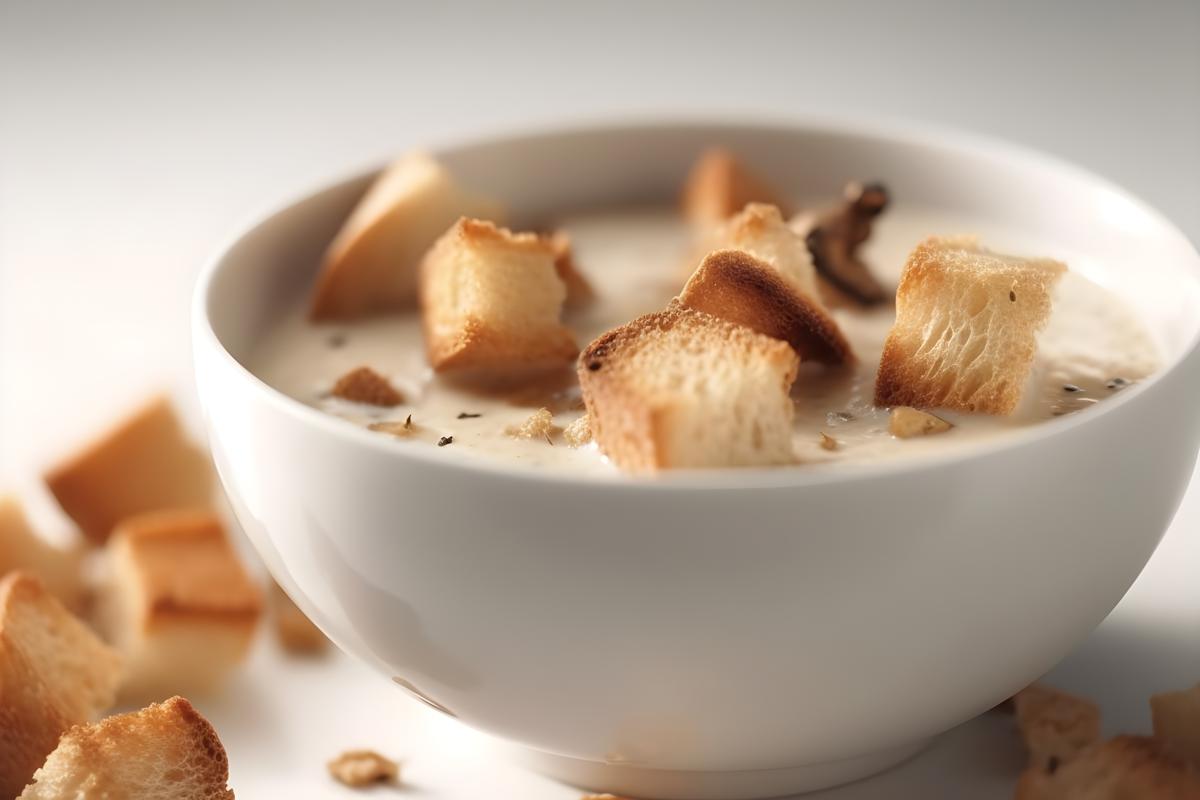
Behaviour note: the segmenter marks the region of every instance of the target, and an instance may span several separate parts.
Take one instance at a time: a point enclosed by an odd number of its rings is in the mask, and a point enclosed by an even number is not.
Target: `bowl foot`
[[[927,745],[927,740],[853,758],[788,768],[739,771],[672,771],[588,761],[523,749],[517,750],[516,759],[526,766],[549,777],[590,791],[610,793],[645,800],[756,800],[781,797],[819,790],[865,778],[894,766],[914,756]]]

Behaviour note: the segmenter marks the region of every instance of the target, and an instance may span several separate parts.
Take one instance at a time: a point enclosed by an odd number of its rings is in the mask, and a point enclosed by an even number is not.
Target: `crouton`
[[[393,784],[398,783],[400,773],[399,764],[371,750],[355,750],[342,753],[327,764],[328,772],[342,784],[352,787],[362,787],[380,783]]]
[[[14,571],[0,581],[0,797],[14,797],[19,794],[68,728],[88,721],[112,705],[120,675],[120,660],[117,654],[97,638],[87,626],[71,615],[34,575]]]
[[[685,286],[678,299],[682,305],[743,325],[765,335],[786,341],[804,361],[839,364],[854,360],[851,348],[836,323],[813,297],[800,291],[796,284],[766,262],[739,250],[718,250],[708,255]]]
[[[404,402],[404,396],[392,386],[387,379],[369,367],[363,366],[350,371],[338,379],[330,392],[333,396],[353,402],[386,407],[393,407]]]
[[[158,396],[83,450],[49,470],[45,476],[45,482],[64,510],[90,539],[102,544],[120,520],[133,515],[172,508],[208,506],[212,502],[213,484],[211,463],[208,454],[189,441],[168,399]]]
[[[1153,695],[1150,699],[1154,734],[1171,753],[1189,762],[1200,770],[1200,683],[1190,689]]]
[[[1031,765],[1045,769],[1051,764],[1060,764],[1070,760],[1087,747],[1100,740],[1100,710],[1092,701],[1050,687],[1033,684],[1012,697],[1018,726],[1029,753]]]
[[[992,253],[982,248],[974,237],[932,238],[922,242],[909,256],[897,294],[897,319],[885,342],[875,390],[875,404],[881,406],[941,407],[958,411],[1008,415],[1017,407],[1034,358],[1037,334],[1051,313],[1051,292],[1066,266],[1050,259],[1027,259]]]
[[[935,415],[906,406],[897,406],[892,409],[889,418],[889,433],[898,438],[909,438],[946,432],[954,427],[951,423]]]
[[[1092,745],[1067,762],[1046,767],[1030,766],[1021,776],[1015,792],[1015,800],[1159,800],[1197,800],[1200,796],[1200,772],[1164,751],[1158,741],[1149,737],[1119,736],[1105,742]]]
[[[837,307],[849,305],[871,306],[883,303],[891,297],[858,254],[859,247],[869,238],[874,221],[886,208],[889,202],[888,192],[883,185],[852,182],[846,186],[844,201],[829,211],[793,221],[793,227],[803,232],[819,281],[822,298],[827,305]]]
[[[220,739],[210,723],[185,699],[177,696],[135,712],[111,717],[95,724],[74,726],[62,739],[18,800],[110,800],[117,798],[136,798],[140,800],[233,800],[234,794],[228,787],[228,758]]]
[[[271,599],[272,612],[277,640],[284,649],[295,654],[313,654],[325,651],[329,642],[320,630],[296,605],[277,583],[272,582]]]
[[[107,545],[109,576],[98,597],[97,618],[102,631],[124,656],[128,674],[120,692],[124,699],[140,700],[183,692],[202,692],[214,689],[247,653],[263,606],[260,592],[238,560],[217,516],[207,512],[175,511],[139,516],[122,522]]]
[[[722,222],[741,210],[749,203],[768,203],[784,209],[788,206],[778,192],[747,167],[730,151],[720,148],[712,148],[703,153],[693,165],[686,179],[682,196],[682,205],[685,216],[698,227],[703,229]]]
[[[759,203],[751,203],[720,227],[713,242],[713,249],[730,249],[741,250],[768,264],[795,287],[797,291],[814,301],[818,306],[822,304],[817,275],[805,238],[794,230],[785,220],[777,206]]]
[[[516,234],[487,222],[460,218],[432,248],[421,266],[421,302],[428,360],[438,372],[461,370],[510,373],[520,370],[539,369],[569,363],[578,351],[573,335],[559,320],[567,290],[555,267],[555,250],[549,241],[531,233]]]
[[[57,547],[45,541],[32,530],[17,499],[10,496],[0,496],[0,577],[19,568],[32,573],[69,609],[80,609],[85,592],[82,571],[84,551],[82,543],[67,547]]]
[[[722,319],[674,303],[664,311],[647,315],[606,333],[590,344],[579,359],[578,373],[594,439],[605,454],[621,469],[642,474],[665,468],[722,467],[783,464],[793,461],[791,420],[795,409],[788,392],[798,372],[799,359],[789,345]]]
[[[566,289],[565,309],[581,308],[591,303],[595,298],[595,292],[591,285],[579,270],[574,260],[573,251],[569,237],[564,231],[556,231],[548,238],[555,255],[555,267],[560,278],[564,282]]]
[[[408,307],[416,300],[418,266],[423,255],[454,220],[464,215],[500,220],[503,212],[498,203],[461,189],[443,166],[427,153],[413,152],[403,156],[382,172],[359,202],[325,253],[311,298],[310,317],[313,321],[342,320]]]

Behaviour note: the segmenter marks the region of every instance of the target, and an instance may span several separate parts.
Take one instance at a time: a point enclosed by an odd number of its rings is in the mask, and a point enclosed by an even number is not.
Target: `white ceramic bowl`
[[[370,180],[361,175],[300,199],[245,231],[203,273],[195,304],[195,358],[217,466],[238,517],[275,577],[336,643],[448,714],[535,751],[541,768],[585,785],[636,795],[695,799],[779,795],[860,777],[909,755],[925,740],[985,710],[1052,667],[1111,610],[1141,570],[1176,510],[1192,470],[1200,437],[1200,256],[1159,214],[1097,177],[1047,157],[968,137],[833,125],[648,124],[551,132],[448,147],[437,153],[465,181],[507,199],[519,218],[594,205],[672,198],[691,159],[707,144],[728,144],[781,184],[832,195],[848,176],[881,176],[904,201],[980,215],[1098,257],[1104,279],[1140,310],[1167,359],[1162,373],[1093,409],[1014,433],[996,444],[913,463],[896,462],[839,473],[745,470],[668,477],[662,480],[582,479],[501,465],[372,434],[307,407],[262,383],[239,363],[284,301],[307,289],[321,251]]]

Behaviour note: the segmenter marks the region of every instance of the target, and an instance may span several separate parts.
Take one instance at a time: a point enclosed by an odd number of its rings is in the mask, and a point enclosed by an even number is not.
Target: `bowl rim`
[[[310,406],[267,384],[231,354],[215,331],[209,314],[216,277],[224,270],[229,253],[250,234],[319,194],[366,180],[385,166],[377,161],[372,166],[322,180],[249,216],[206,260],[195,283],[191,310],[194,360],[202,347],[212,352],[271,407],[301,423],[344,438],[348,445],[371,448],[388,457],[466,473],[465,477],[606,489],[661,492],[799,488],[929,472],[1021,449],[1046,440],[1058,438],[1078,427],[1098,425],[1105,416],[1145,395],[1188,362],[1200,361],[1200,327],[1179,353],[1155,373],[1084,413],[1067,415],[1007,431],[1005,435],[940,452],[861,463],[823,466],[813,471],[802,466],[669,470],[643,477],[614,470],[610,473],[575,473],[513,463],[473,453],[437,448],[384,436]],[[1191,254],[1190,269],[1200,277],[1200,250],[1170,219],[1139,197],[1110,180],[1072,162],[1033,148],[990,136],[930,124],[865,117],[814,115],[728,119],[717,116],[656,115],[528,126],[448,139],[429,149],[434,155],[475,147],[585,134],[632,134],[686,129],[737,130],[788,133],[807,132],[930,147],[977,159],[1023,164],[1053,172],[1068,180],[1083,181],[1120,197]]]

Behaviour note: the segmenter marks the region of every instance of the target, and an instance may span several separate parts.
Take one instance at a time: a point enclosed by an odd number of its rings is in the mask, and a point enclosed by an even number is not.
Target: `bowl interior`
[[[441,149],[436,153],[465,184],[504,198],[517,225],[538,224],[572,211],[625,205],[674,202],[686,171],[698,153],[715,144],[725,145],[798,197],[837,196],[848,177],[885,179],[897,201],[994,221],[1003,228],[1027,232],[1030,239],[1057,244],[1091,278],[1118,292],[1139,312],[1163,354],[1168,368],[1196,347],[1200,324],[1200,257],[1187,240],[1155,211],[1102,179],[1051,158],[1006,145],[951,134],[903,133],[859,127],[813,126],[647,125],[561,131],[488,140]],[[323,250],[372,178],[366,173],[310,195],[266,218],[228,249],[213,268],[202,302],[217,340],[243,364],[251,346],[282,310],[310,285]]]

